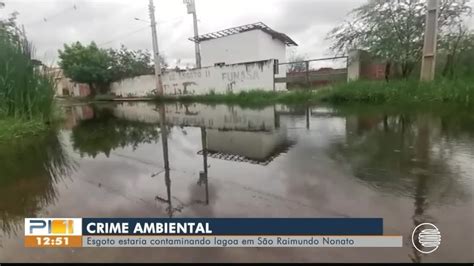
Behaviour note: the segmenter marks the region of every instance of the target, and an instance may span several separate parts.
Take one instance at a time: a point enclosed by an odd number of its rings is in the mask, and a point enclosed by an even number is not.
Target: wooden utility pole
[[[439,4],[439,0],[427,0],[427,10],[425,31],[423,52],[423,56],[421,70],[421,74],[420,79],[423,81],[432,81],[435,75],[436,57],[437,44],[438,22]]]
[[[161,77],[161,65],[159,51],[157,34],[156,25],[155,12],[155,8],[153,2],[153,0],[149,0],[149,8],[151,24],[152,35],[153,47],[154,60],[155,74],[156,89],[158,93],[159,96],[163,96],[163,87]]]
[[[198,30],[198,24],[196,8],[194,0],[183,0],[183,3],[187,5],[187,10],[188,14],[193,14],[194,34],[195,46],[195,50],[196,68],[201,68],[201,61],[200,48],[198,38],[199,35]]]

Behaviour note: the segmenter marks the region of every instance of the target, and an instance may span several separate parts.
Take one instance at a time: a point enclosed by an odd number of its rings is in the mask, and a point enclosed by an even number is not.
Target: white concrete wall
[[[275,39],[270,35],[262,31],[258,31],[260,32],[259,37],[259,55],[261,58],[276,59],[281,63],[287,63],[286,54],[286,45],[282,42],[277,39]],[[275,75],[276,78],[285,78],[287,71],[287,65],[279,65],[279,74]],[[286,91],[286,83],[279,83],[274,86],[277,91]]]
[[[118,82],[111,83],[111,92],[118,96],[127,97],[131,96],[134,97],[143,97],[156,94],[154,92],[156,86],[155,79],[155,75],[145,75],[137,77],[122,80]]]
[[[231,92],[237,93],[243,91],[255,89],[270,91],[274,91],[274,60],[267,60],[256,62],[228,65],[220,67],[208,67],[179,72],[173,71],[167,72],[162,75],[162,79],[165,95],[197,95],[208,94],[213,92],[220,94]],[[155,94],[155,80],[153,75],[146,75],[113,83],[111,86],[111,92],[119,96],[126,97],[142,97]]]
[[[214,66],[214,64],[223,62],[226,64],[231,64],[254,61],[272,59],[272,58],[260,56],[259,41],[263,32],[260,30],[253,30],[220,38],[204,41],[200,43],[201,53],[201,63],[203,67],[210,66]]]

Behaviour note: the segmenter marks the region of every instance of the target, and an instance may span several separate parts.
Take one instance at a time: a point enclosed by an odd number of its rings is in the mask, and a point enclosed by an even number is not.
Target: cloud
[[[150,30],[147,26],[148,14],[148,1],[141,0],[5,0],[5,8],[0,10],[0,16],[4,17],[8,12],[19,11],[19,22],[24,24],[29,38],[34,42],[37,57],[47,63],[55,62],[57,58],[57,50],[62,48],[64,43],[93,41],[104,47],[118,47],[122,44],[131,49],[152,49]],[[342,21],[350,10],[358,6],[367,0],[196,0],[200,34],[209,33],[227,28],[261,21],[278,31],[286,33],[300,45],[296,49],[297,53],[305,54],[309,57],[327,56],[329,44],[325,39],[327,32]],[[194,63],[194,44],[187,39],[193,35],[192,16],[186,13],[186,6],[179,0],[155,0],[160,50],[172,65],[179,59],[185,63]],[[142,21],[134,20],[139,17]]]

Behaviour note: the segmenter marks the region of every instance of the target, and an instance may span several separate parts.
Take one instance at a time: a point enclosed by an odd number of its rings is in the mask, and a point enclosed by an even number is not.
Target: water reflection
[[[424,114],[411,115],[403,114],[394,116],[380,115],[362,115],[349,117],[345,120],[347,124],[346,139],[331,145],[329,153],[341,163],[348,164],[354,176],[377,190],[413,198],[413,227],[426,222],[437,224],[437,219],[427,214],[430,207],[436,204],[454,204],[458,201],[466,201],[471,195],[463,183],[463,174],[457,167],[453,167],[449,160],[457,151],[453,143],[444,143],[445,133],[454,133],[446,130],[444,119]],[[409,258],[414,262],[422,262],[422,256],[413,246],[413,253]]]
[[[308,107],[288,108],[269,107],[258,110],[244,109],[233,106],[208,106],[197,104],[181,104],[159,105],[148,103],[124,103],[110,106],[95,107],[92,116],[79,122],[72,130],[72,142],[75,150],[93,157],[100,153],[109,156],[111,151],[120,147],[136,147],[143,144],[157,142],[161,134],[163,154],[163,170],[167,192],[167,197],[156,197],[170,204],[168,213],[171,217],[173,210],[171,203],[171,171],[181,171],[176,168],[170,170],[168,139],[173,128],[179,128],[185,136],[187,127],[200,128],[202,149],[196,154],[202,156],[203,168],[198,175],[198,185],[207,184],[208,176],[208,158],[240,163],[256,164],[266,166],[279,156],[288,152],[297,141],[288,137],[288,123],[280,121],[282,115],[304,116],[304,128],[308,130],[320,130],[321,125],[310,123],[314,117],[329,119],[342,116],[334,110]],[[372,113],[361,115],[342,115],[345,121],[345,139],[331,139],[327,154],[334,160],[349,167],[352,175],[374,189],[416,199],[418,210],[427,197],[436,203],[448,202],[452,203],[458,200],[466,200],[470,195],[462,185],[462,175],[449,161],[458,148],[455,141],[445,142],[450,137],[459,140],[458,132],[465,131],[469,135],[473,132],[441,116],[435,116],[402,114],[392,115]],[[424,212],[419,210],[415,222],[426,221],[422,216]],[[461,124],[466,124],[467,118],[463,118]],[[206,190],[206,202],[210,201]]]
[[[56,201],[57,197],[56,186],[64,178],[70,176],[76,165],[74,161],[68,156],[60,139],[61,136],[55,132],[51,132],[44,136],[32,138],[23,141],[0,145],[0,229],[7,234],[16,233],[22,224],[24,218],[37,216],[43,208],[52,204]]]
[[[429,197],[440,203],[465,199],[467,192],[460,182],[462,173],[450,164],[450,159],[457,151],[454,143],[449,144],[445,143],[440,127],[441,120],[425,115],[417,115],[413,116],[405,115],[390,116],[382,115],[367,115],[363,116],[351,116],[346,119],[346,138],[332,144],[328,153],[337,160],[349,166],[354,176],[365,182],[375,189],[415,198],[418,190],[419,179],[429,177],[429,188],[425,193]]]
[[[109,157],[110,152],[118,148],[122,148],[130,146],[135,150],[140,144],[151,143],[156,143],[159,138],[159,130],[156,125],[144,123],[139,121],[127,120],[114,116],[112,108],[98,108],[96,107],[91,116],[86,118],[82,118],[72,130],[71,136],[74,149],[80,152],[81,156],[87,155],[95,158],[98,154],[103,153]]]
[[[201,141],[201,149],[198,153],[202,158],[203,169],[198,174],[197,187],[204,186],[204,200],[195,200],[190,204],[200,204],[209,205],[209,192],[208,157],[230,161],[266,165],[283,152],[288,150],[292,143],[287,140],[286,131],[280,128],[275,121],[275,113],[273,108],[258,111],[257,115],[252,111],[234,108],[229,108],[228,112],[224,114],[224,120],[218,120],[215,112],[205,114],[206,108],[199,110],[202,106],[183,104],[185,105],[163,105],[153,108],[149,105],[142,105],[142,112],[148,108],[147,116],[139,116],[143,122],[154,123],[160,121],[161,136],[163,153],[164,181],[167,193],[166,199],[159,196],[155,197],[159,201],[167,203],[167,213],[169,217],[173,217],[175,213],[181,211],[181,207],[173,207],[171,191],[171,170],[169,164],[169,149],[168,144],[169,128],[175,126],[182,128],[186,126],[200,127]],[[132,113],[119,111],[115,113],[122,117]],[[150,108],[159,113],[159,119],[151,112]],[[179,172],[179,169],[172,169]]]
[[[386,233],[404,235],[404,248],[374,253],[372,249],[308,251],[304,249],[246,250],[246,260],[284,261],[299,257],[301,261],[332,261],[340,259],[366,261],[429,261],[455,259],[466,261],[473,257],[467,253],[472,237],[460,237],[472,226],[474,141],[473,115],[457,112],[446,114],[419,112],[397,112],[354,110],[347,112],[330,107],[279,106],[251,109],[223,105],[179,104],[159,105],[145,102],[98,105],[83,105],[66,108],[68,119],[62,131],[28,145],[0,149],[0,209],[3,233],[23,224],[22,218],[32,216],[163,217],[383,217]],[[61,257],[45,254],[44,260],[73,258],[77,261],[92,261],[101,258],[110,261],[135,261],[139,252],[142,261],[167,260],[188,257],[204,262],[242,257],[238,250],[183,250],[167,249],[165,254],[155,250],[102,250],[78,250],[74,253],[58,251]],[[423,222],[432,222],[440,226],[446,246],[433,256],[423,257],[414,252],[409,242],[414,225]],[[25,262],[37,256],[16,245],[22,241],[14,237],[0,252],[0,257],[15,260],[8,254],[21,253]],[[69,154],[78,162],[76,171],[72,171]],[[61,177],[69,177],[72,182],[64,182]]]

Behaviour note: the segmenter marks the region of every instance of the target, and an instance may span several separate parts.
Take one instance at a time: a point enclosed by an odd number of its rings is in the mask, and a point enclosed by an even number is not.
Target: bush
[[[104,94],[100,95],[96,95],[94,98],[95,101],[113,101],[116,97],[115,95],[107,94]]]

